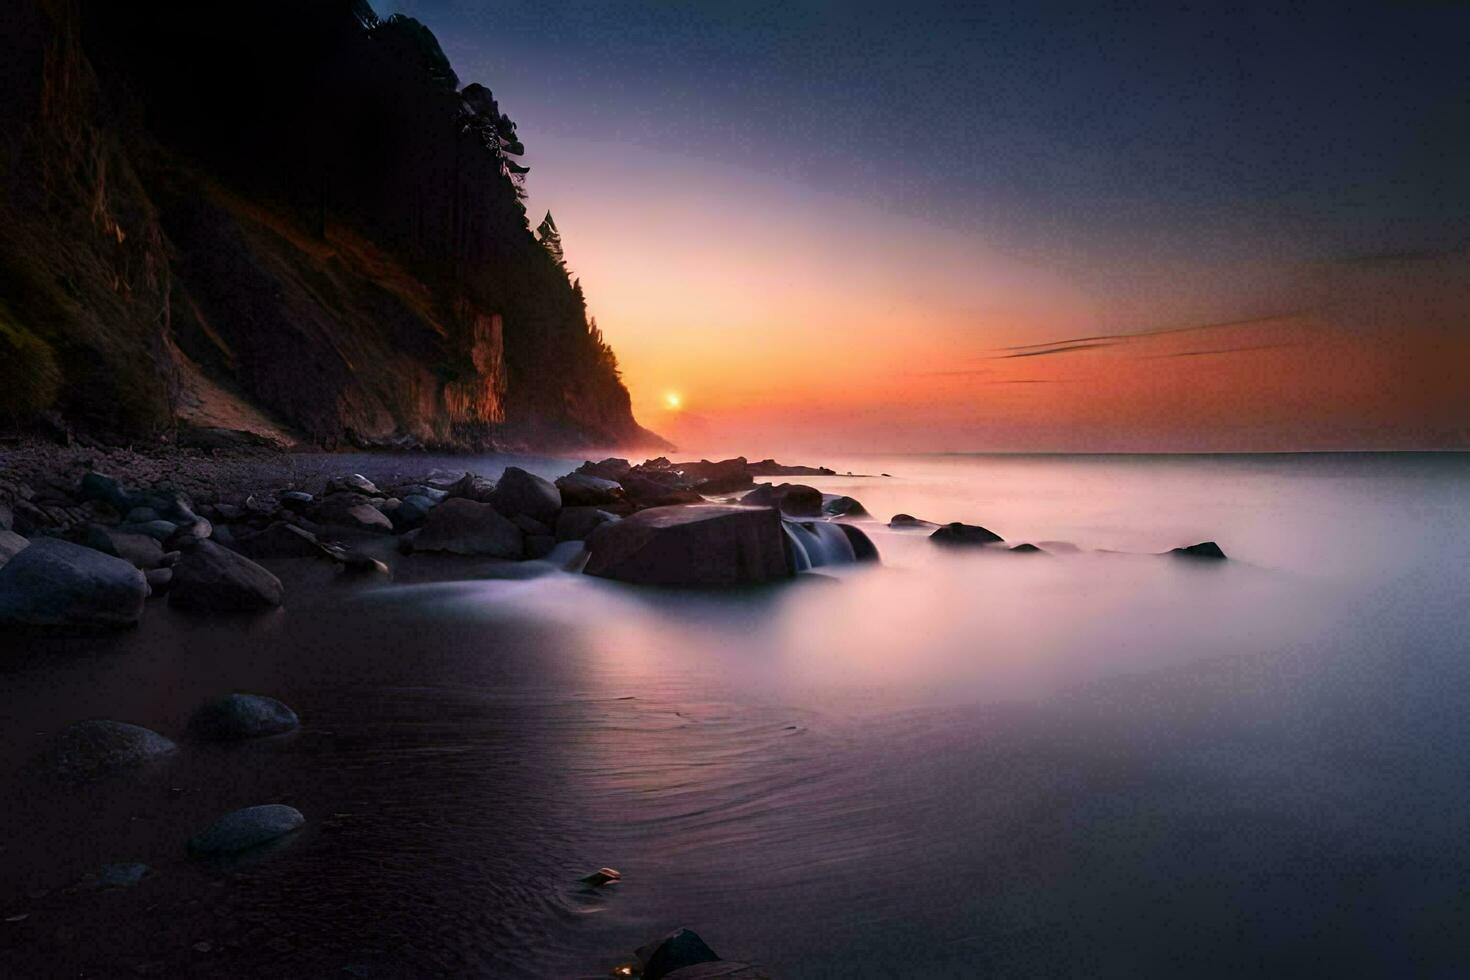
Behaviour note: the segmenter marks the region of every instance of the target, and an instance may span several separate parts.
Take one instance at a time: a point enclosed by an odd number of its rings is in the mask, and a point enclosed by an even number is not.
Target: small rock
[[[823,511],[827,514],[833,516],[863,517],[868,516],[868,512],[860,502],[849,496],[835,496],[823,495]]]
[[[163,519],[161,515],[151,507],[136,507],[128,511],[124,517],[124,523],[144,524]]]
[[[149,587],[150,595],[159,595],[167,591],[171,586],[173,575],[172,568],[161,567],[148,570],[145,574],[145,578]]]
[[[189,840],[188,847],[190,853],[203,856],[239,853],[280,838],[302,827],[305,822],[304,816],[295,808],[279,804],[268,804],[244,808],[225,815],[204,831]]]
[[[299,719],[292,709],[278,700],[266,696],[241,693],[234,693],[205,704],[191,717],[188,728],[192,737],[210,741],[229,741],[277,735],[299,728]]]
[[[302,491],[287,491],[280,494],[278,499],[281,507],[289,511],[300,513],[306,511],[313,503],[315,499],[312,494]]]
[[[889,527],[895,529],[910,529],[935,528],[939,526],[937,523],[917,518],[910,515],[901,513],[893,516],[889,523]]]
[[[107,720],[86,720],[69,725],[53,738],[38,758],[37,763],[42,769],[67,777],[88,777],[143,765],[174,753],[178,747],[172,741],[147,728],[122,722]]]
[[[713,950],[692,930],[681,928],[636,950],[636,955],[643,966],[642,975],[643,980],[662,980],[676,970],[720,960]]]
[[[264,560],[290,558],[332,557],[328,550],[320,543],[314,534],[291,524],[281,522],[272,524],[253,534],[238,536],[232,546],[234,550],[253,560]]]
[[[180,608],[207,611],[255,611],[281,605],[283,590],[280,581],[271,573],[247,558],[210,541],[202,541],[174,567],[174,577],[169,599],[170,605]]]
[[[381,493],[376,485],[360,474],[350,474],[329,480],[327,487],[327,493],[344,492],[353,492],[375,497]]]
[[[622,879],[622,874],[614,868],[602,868],[582,877],[578,880],[593,887],[597,887]]]
[[[1189,558],[1211,560],[1225,560],[1227,556],[1215,541],[1207,541],[1189,546],[1172,549],[1168,554]]]

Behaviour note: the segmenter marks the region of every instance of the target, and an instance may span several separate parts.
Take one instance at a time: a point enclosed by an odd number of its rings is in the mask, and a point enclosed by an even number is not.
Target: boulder
[[[1227,556],[1215,541],[1207,541],[1198,544],[1172,549],[1168,554],[1191,559],[1214,560],[1225,560]]]
[[[96,548],[103,540],[108,546],[97,549],[121,558],[144,571],[158,567],[166,550],[155,537],[131,533],[94,524],[89,530],[98,543],[94,544],[91,540],[84,542]]]
[[[295,808],[279,804],[268,804],[243,808],[223,816],[207,829],[189,840],[188,847],[190,853],[202,856],[233,854],[271,842],[297,830],[305,824],[305,817]]]
[[[189,734],[198,739],[209,741],[230,741],[277,735],[299,728],[299,719],[292,709],[278,700],[266,696],[238,693],[234,693],[205,704],[193,714],[188,725]]]
[[[520,559],[524,550],[523,532],[491,505],[462,498],[451,498],[432,510],[412,541],[411,547],[416,551],[437,551],[468,555],[484,555],[503,558]]]
[[[877,547],[864,531],[853,525],[834,522],[846,536],[853,549],[854,557],[857,562],[879,561],[880,557]]]
[[[732,505],[700,504],[647,509],[618,522],[602,524],[588,539],[590,554],[585,570],[588,574],[632,583],[674,586],[728,586],[763,582],[791,577],[796,570],[787,549],[779,515],[773,510]]]
[[[450,494],[445,490],[437,489],[421,483],[413,483],[411,484],[401,484],[392,488],[392,494],[406,501],[410,497],[416,496],[426,498],[433,505],[437,504],[448,498]]]
[[[27,547],[29,543],[28,539],[7,529],[0,529],[0,568],[22,550]]]
[[[583,540],[602,524],[619,520],[617,516],[595,507],[588,506],[564,507],[558,516],[555,529],[555,535],[558,541]]]
[[[206,611],[255,611],[279,606],[282,601],[282,585],[274,575],[253,561],[214,542],[204,540],[189,552],[175,565],[169,603],[179,608]]]
[[[390,517],[395,529],[401,532],[413,529],[421,525],[437,502],[428,496],[420,494],[411,494],[402,498],[400,505],[393,512]]]
[[[680,928],[659,939],[645,945],[635,951],[642,966],[641,977],[645,980],[663,980],[675,971],[720,960],[718,956],[696,933],[686,928]]]
[[[525,514],[518,514],[511,517],[512,522],[527,535],[547,535],[552,533],[551,527]]]
[[[147,728],[122,722],[101,719],[81,721],[67,726],[51,740],[35,762],[45,771],[66,777],[90,777],[144,765],[171,755],[177,748],[174,742]]]
[[[93,549],[55,538],[37,538],[0,567],[0,623],[42,626],[116,627],[133,625],[140,619],[149,590],[143,573],[128,562]]]
[[[629,460],[620,458],[606,458],[598,462],[585,461],[574,473],[620,482],[629,472],[632,468]]]
[[[698,504],[704,502],[704,498],[694,490],[667,485],[639,474],[631,473],[624,477],[621,482],[626,498],[641,507],[660,507],[687,504]]]
[[[123,520],[126,523],[147,523],[163,519],[161,515],[151,507],[136,507],[131,509],[124,515]]]
[[[540,559],[546,557],[555,547],[557,543],[556,538],[548,533],[543,535],[527,535],[525,539],[525,547],[524,552],[527,559]]]
[[[821,516],[823,511],[823,495],[815,488],[804,485],[784,483],[779,485],[763,484],[741,498],[740,503],[747,506],[773,507],[788,515],[812,517]]]
[[[933,543],[948,546],[977,546],[1001,542],[1004,540],[998,535],[983,527],[953,522],[935,530],[929,537]]]
[[[554,482],[560,493],[562,506],[593,506],[613,503],[623,497],[623,488],[618,482],[582,473],[572,473],[559,478]]]
[[[526,515],[548,526],[553,525],[562,504],[561,493],[551,482],[517,467],[507,467],[496,486],[492,502],[498,511],[508,517]]]

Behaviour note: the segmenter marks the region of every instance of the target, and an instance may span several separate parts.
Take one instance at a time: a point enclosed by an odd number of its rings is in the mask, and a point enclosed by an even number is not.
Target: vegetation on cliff
[[[226,403],[323,445],[429,445],[470,448],[498,443],[620,443],[657,441],[636,425],[611,351],[588,316],[580,285],[570,281],[553,222],[533,234],[524,208],[525,150],[512,121],[485,85],[462,85],[429,29],[409,17],[378,18],[363,0],[264,0],[244,8],[163,0],[124,5],[97,0],[17,0],[0,32],[0,80],[11,95],[0,108],[0,341],[10,374],[29,380],[0,390],[0,414],[17,418],[53,406],[77,424],[131,435],[156,434]]]

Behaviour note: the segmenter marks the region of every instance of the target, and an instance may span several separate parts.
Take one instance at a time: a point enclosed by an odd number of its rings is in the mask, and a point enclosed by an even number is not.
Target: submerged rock
[[[1008,550],[1013,553],[1040,554],[1046,553],[1036,545],[1028,543],[1023,543],[1013,546]]]
[[[95,888],[123,888],[135,886],[143,881],[151,872],[151,868],[145,863],[113,863],[104,865],[96,872],[94,880]]]
[[[894,529],[926,529],[939,527],[938,523],[917,518],[911,515],[901,513],[893,516],[888,526]]]
[[[829,495],[823,494],[823,511],[827,514],[833,516],[862,517],[868,516],[868,512],[862,504],[853,497],[842,495]]]
[[[271,573],[251,560],[211,541],[203,541],[189,552],[173,567],[174,575],[169,601],[171,606],[202,611],[254,611],[280,606],[283,596],[282,583]]]
[[[46,771],[68,777],[89,777],[136,767],[167,757],[177,750],[175,743],[150,729],[122,722],[101,719],[81,721],[68,726],[54,737],[36,761]]]
[[[954,522],[940,527],[931,534],[929,538],[933,543],[949,546],[976,546],[1002,542],[1003,538],[983,527]]]
[[[585,570],[587,574],[641,584],[676,586],[726,586],[757,583],[790,577],[796,570],[786,547],[779,515],[773,510],[732,505],[700,504],[647,509],[618,522],[601,525],[588,539],[590,554]]]
[[[549,526],[553,524],[562,505],[561,492],[549,481],[518,467],[507,467],[496,485],[492,502],[499,513],[512,518],[522,514]]]
[[[188,729],[191,736],[207,741],[229,741],[277,735],[296,729],[300,721],[292,709],[278,700],[266,696],[240,693],[234,693],[204,704],[190,719]]]
[[[740,504],[748,506],[779,508],[782,513],[793,516],[821,516],[823,511],[823,496],[818,489],[805,485],[785,483],[777,485],[762,484],[740,499]]]
[[[236,853],[268,843],[296,830],[305,824],[305,817],[295,808],[279,804],[268,804],[244,808],[225,815],[204,831],[189,840],[188,849],[192,854],[204,856]]]
[[[0,623],[39,626],[115,627],[134,625],[140,619],[149,588],[142,572],[125,560],[57,538],[37,538],[0,567]]]
[[[580,878],[579,881],[594,887],[599,887],[603,885],[621,880],[622,876],[621,872],[611,868],[602,868]]]
[[[1207,541],[1189,546],[1172,549],[1169,554],[1188,558],[1210,560],[1226,560],[1227,556],[1215,541]]]
[[[641,964],[643,980],[661,980],[682,969],[720,960],[718,956],[696,933],[686,928],[680,928],[659,939],[645,945],[635,951]]]
[[[439,551],[465,555],[483,555],[502,558],[515,559],[522,557],[524,549],[523,532],[491,504],[477,502],[464,498],[451,498],[432,510],[421,528],[413,534],[411,546],[414,551]],[[410,536],[405,534],[400,541]]]

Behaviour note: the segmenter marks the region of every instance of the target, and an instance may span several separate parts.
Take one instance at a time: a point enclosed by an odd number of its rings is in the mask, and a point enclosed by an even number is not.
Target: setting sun
[[[672,411],[678,411],[682,406],[682,396],[676,392],[667,392],[664,397],[665,407]]]

